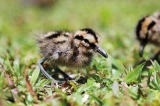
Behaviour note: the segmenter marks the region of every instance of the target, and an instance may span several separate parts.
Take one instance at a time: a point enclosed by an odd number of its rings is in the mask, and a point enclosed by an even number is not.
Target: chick
[[[38,44],[41,52],[44,57],[45,58],[43,58],[37,62],[43,74],[48,78],[53,79],[44,69],[42,65],[44,61],[48,61],[53,67],[54,65],[54,69],[63,75],[65,79],[73,80],[72,79],[72,78],[66,74],[66,73],[59,69],[58,65],[66,66],[71,67],[84,67],[88,65],[92,60],[93,54],[96,52],[100,54],[104,57],[106,58],[108,57],[106,53],[99,45],[99,39],[98,35],[91,29],[89,28],[85,28],[80,30],[79,30],[74,33],[70,32],[62,31],[49,32],[45,34],[40,34],[40,36],[38,36],[37,41]]]
[[[139,39],[140,45],[139,54],[142,58],[143,54],[143,52],[145,47],[148,43],[152,44],[158,47],[160,47],[160,11],[159,11],[157,12],[156,12],[152,15],[146,16],[139,20],[139,21],[136,27],[136,34],[138,41]],[[151,58],[152,59],[153,59],[159,55],[160,54],[160,50],[156,55]]]

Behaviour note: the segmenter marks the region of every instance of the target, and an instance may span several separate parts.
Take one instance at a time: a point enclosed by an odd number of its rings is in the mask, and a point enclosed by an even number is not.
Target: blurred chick
[[[52,79],[52,78],[44,69],[42,65],[44,61],[48,61],[51,65],[55,66],[54,69],[63,75],[65,79],[67,79],[71,80],[73,78],[71,78],[65,73],[59,69],[57,65],[61,65],[71,67],[84,67],[88,65],[92,60],[93,54],[96,52],[100,54],[104,57],[106,58],[108,57],[106,53],[99,45],[99,39],[97,35],[92,29],[88,28],[84,28],[84,29],[79,30],[74,33],[63,31],[47,32],[49,33],[44,34],[40,34],[40,36],[38,36],[37,41],[40,48],[41,53],[43,54],[44,58],[38,61],[38,64],[41,70],[46,77]]]
[[[143,53],[145,46],[149,43],[155,45],[158,47],[160,47],[160,11],[158,11],[151,15],[143,17],[144,18],[140,19],[136,27],[136,34],[137,38],[140,42],[140,45],[139,54],[142,58],[143,54]],[[154,57],[156,56],[156,57],[160,54],[160,50]]]

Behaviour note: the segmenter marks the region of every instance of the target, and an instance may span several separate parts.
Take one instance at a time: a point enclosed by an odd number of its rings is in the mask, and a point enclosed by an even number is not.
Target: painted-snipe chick
[[[85,28],[80,30],[79,30],[74,33],[63,31],[47,32],[49,33],[41,34],[42,35],[38,36],[37,41],[41,52],[44,57],[44,58],[38,61],[38,64],[40,68],[44,75],[48,78],[53,79],[44,69],[42,65],[44,61],[48,61],[52,66],[54,66],[55,71],[57,71],[63,75],[65,79],[67,79],[71,80],[73,78],[71,78],[65,73],[58,68],[58,65],[60,65],[72,67],[84,67],[88,65],[92,60],[93,54],[96,52],[100,54],[104,57],[106,58],[108,57],[106,53],[99,45],[99,38],[95,32],[91,29],[89,28]]]
[[[146,16],[139,20],[139,21],[136,27],[136,34],[137,38],[140,42],[140,45],[139,54],[142,58],[143,54],[143,53],[145,46],[149,43],[155,45],[158,47],[160,47],[160,11],[157,11],[159,12],[156,12],[152,15]],[[158,56],[160,54],[160,50],[159,52],[154,56]]]

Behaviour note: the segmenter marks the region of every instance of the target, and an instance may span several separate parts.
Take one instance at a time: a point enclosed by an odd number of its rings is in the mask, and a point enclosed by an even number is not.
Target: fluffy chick
[[[160,11],[159,11],[157,12],[156,12],[152,15],[146,16],[139,20],[137,25],[136,28],[136,34],[137,38],[140,42],[139,56],[140,55],[142,57],[145,46],[149,43],[158,46],[156,47],[160,47]]]
[[[106,53],[99,45],[99,39],[98,35],[91,29],[89,28],[85,28],[80,30],[79,30],[74,33],[63,31],[61,31],[49,32],[45,34],[41,34],[37,39],[38,44],[40,48],[40,50],[44,58],[38,61],[38,65],[39,65],[41,70],[46,77],[48,78],[52,78],[44,69],[42,65],[44,61],[48,60],[50,64],[53,65],[61,65],[71,67],[84,67],[88,65],[92,60],[93,54],[96,52],[100,54],[104,57],[106,58],[108,57]],[[71,78],[57,67],[56,70],[57,68],[62,75],[63,73],[63,76],[69,78],[67,79],[71,79]]]

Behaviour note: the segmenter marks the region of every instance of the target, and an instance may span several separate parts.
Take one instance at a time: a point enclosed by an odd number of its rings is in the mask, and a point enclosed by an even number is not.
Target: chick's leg
[[[38,65],[40,69],[43,74],[43,76],[44,74],[46,78],[47,77],[49,79],[53,79],[45,70],[42,65],[46,59],[44,58],[41,59],[37,61],[37,65]]]
[[[65,78],[63,79],[72,80],[74,79],[72,78],[67,74],[61,70],[58,66],[54,66],[55,71],[61,74],[63,74],[61,75]]]
[[[62,83],[66,80],[75,80],[75,78],[72,78],[64,72],[57,66],[54,66],[54,68],[57,74],[58,73],[62,74],[62,76],[63,76],[65,80],[62,81],[56,80],[46,72],[47,71],[43,68],[42,64],[47,60],[45,58],[41,58],[43,59],[38,60],[37,64],[40,68],[40,69],[44,76],[48,78],[48,79],[52,79],[54,82],[58,83]],[[75,82],[80,83],[85,83],[86,81],[86,79],[82,77],[81,77]]]
[[[144,59],[134,65],[135,68],[136,66],[143,63],[144,62],[146,62],[145,66],[148,66],[152,64],[150,60],[154,61],[155,60],[160,63],[160,49],[156,54],[149,59],[148,60],[144,60]]]
[[[44,58],[43,58],[39,60],[38,61],[37,63],[40,68],[40,69],[44,76],[48,78],[48,79],[52,79],[56,81],[54,78],[51,78],[53,77],[49,75],[43,67],[42,64],[45,63],[43,62],[47,60]],[[64,72],[57,66],[54,67],[54,68],[56,72],[60,73],[61,74],[62,74],[65,79],[72,80],[72,78]]]
[[[54,67],[55,71],[59,72],[64,78],[66,80],[71,80],[76,82],[79,83],[83,84],[87,82],[87,79],[83,77],[81,77],[76,80],[75,78],[71,78],[69,75],[64,72],[57,66]]]

